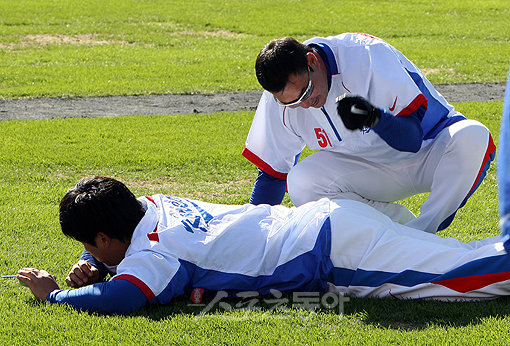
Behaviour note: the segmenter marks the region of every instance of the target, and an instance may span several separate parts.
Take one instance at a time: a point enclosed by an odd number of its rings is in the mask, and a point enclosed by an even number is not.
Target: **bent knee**
[[[466,160],[471,161],[476,158],[485,156],[490,143],[490,131],[484,125],[477,121],[473,120],[464,120],[450,126],[449,132],[451,137],[449,145],[449,150],[455,153]]]
[[[287,188],[290,199],[294,205],[298,206],[308,202],[320,199],[322,197],[320,193],[320,188],[317,183],[317,172],[311,169],[306,165],[302,165],[298,164],[290,171],[287,177]]]
[[[452,139],[456,142],[461,142],[463,146],[466,146],[471,148],[476,147],[483,147],[485,150],[489,140],[490,132],[486,126],[479,122],[471,119],[467,119],[456,123],[450,126],[451,130]]]

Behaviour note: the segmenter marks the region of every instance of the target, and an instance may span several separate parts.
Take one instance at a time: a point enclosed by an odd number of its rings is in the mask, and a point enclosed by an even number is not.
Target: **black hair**
[[[124,241],[129,241],[136,227],[146,212],[132,192],[122,183],[112,178],[96,176],[91,178],[83,178],[71,189],[65,194],[60,203],[60,225],[64,234],[81,242],[85,242],[95,246],[95,238],[100,231],[110,237]]]
[[[301,74],[307,72],[307,65],[306,54],[313,51],[309,46],[305,45],[290,37],[271,40],[260,52],[257,57],[255,65],[256,75],[259,82],[264,89],[271,92],[279,92],[283,90],[291,74]]]

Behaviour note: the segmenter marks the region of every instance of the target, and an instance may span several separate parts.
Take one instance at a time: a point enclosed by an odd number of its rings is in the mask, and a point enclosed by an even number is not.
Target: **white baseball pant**
[[[440,132],[433,142],[408,159],[391,163],[375,163],[362,158],[329,151],[319,151],[299,162],[289,173],[287,179],[288,192],[291,200],[296,206],[325,197],[332,199],[351,199],[366,203],[386,214],[393,220],[417,229],[433,233],[448,226],[457,211],[480,184],[494,156],[494,146],[488,129],[476,120],[464,120],[453,124]],[[420,214],[417,218],[404,206],[391,203],[423,192],[431,192],[420,209]]]
[[[341,207],[331,213],[331,259],[333,266],[329,276],[330,289],[352,296],[363,297],[408,299],[424,298],[443,300],[474,300],[489,299],[510,294],[510,258],[505,251],[499,236],[482,240],[464,243],[452,238],[443,238],[437,235],[424,232],[394,222],[386,216],[362,203],[354,201],[343,201]]]

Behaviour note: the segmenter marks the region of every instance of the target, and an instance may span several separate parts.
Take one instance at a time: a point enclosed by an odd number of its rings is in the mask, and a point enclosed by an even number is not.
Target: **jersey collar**
[[[308,45],[318,52],[323,61],[325,65],[327,70],[328,84],[328,92],[331,86],[332,75],[338,74],[338,70],[336,60],[332,51],[330,47],[323,43],[313,43]]]

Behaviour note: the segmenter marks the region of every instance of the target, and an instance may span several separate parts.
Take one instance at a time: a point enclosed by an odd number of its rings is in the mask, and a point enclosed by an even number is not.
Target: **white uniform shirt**
[[[316,291],[325,289],[331,264],[329,260],[330,246],[330,231],[328,219],[331,210],[338,206],[325,199],[300,209],[293,208],[245,205],[220,205],[161,195],[143,198],[147,208],[146,214],[135,230],[125,257],[117,267],[117,274],[113,279],[125,279],[137,285],[150,301],[156,296],[155,302],[167,303],[174,297],[198,287],[212,292],[233,286],[238,291],[256,290],[262,293],[269,293],[269,289],[291,290],[296,288]]]

